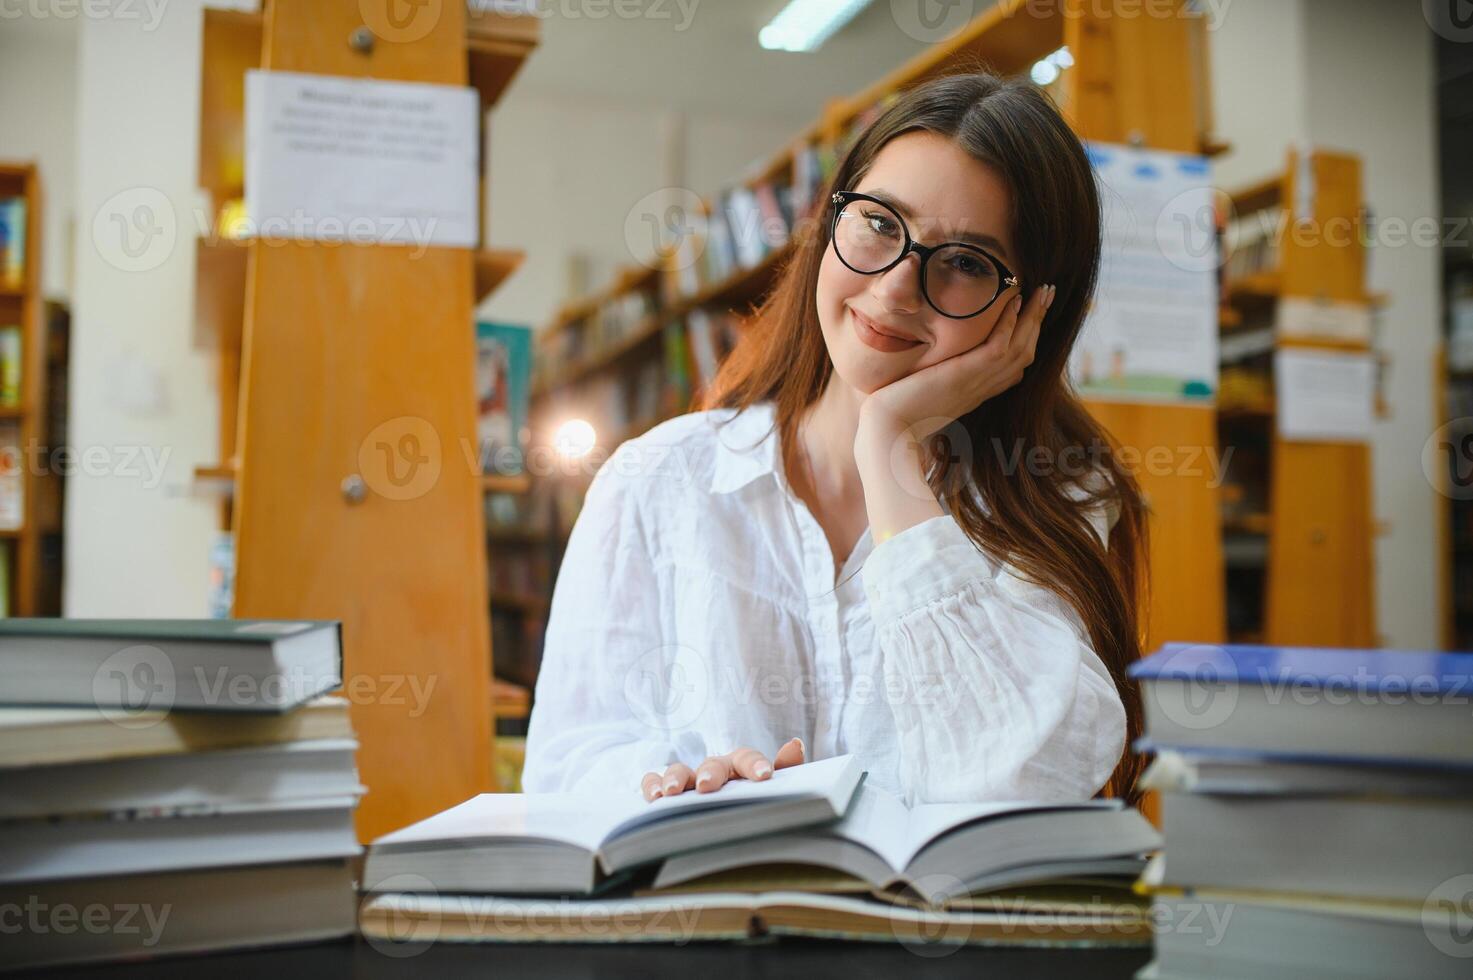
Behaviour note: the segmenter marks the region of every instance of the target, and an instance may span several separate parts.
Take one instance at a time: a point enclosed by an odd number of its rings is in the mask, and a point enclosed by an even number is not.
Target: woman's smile
[[[890,328],[881,328],[851,307],[849,309],[856,334],[863,343],[876,350],[888,353],[895,353],[922,346],[922,341],[901,336]]]

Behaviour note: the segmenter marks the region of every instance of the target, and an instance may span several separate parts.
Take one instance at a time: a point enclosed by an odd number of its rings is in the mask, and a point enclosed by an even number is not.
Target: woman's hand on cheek
[[[921,369],[870,393],[861,406],[861,429],[874,426],[887,433],[911,432],[916,439],[923,439],[1021,381],[1024,369],[1032,362],[1043,318],[1055,295],[1055,286],[1039,287],[1024,306],[1021,295],[1010,300],[987,339],[968,350]]]
[[[748,779],[758,781],[770,778],[774,770],[797,765],[804,761],[805,751],[802,739],[792,738],[780,748],[771,761],[755,748],[740,748],[724,755],[709,757],[694,770],[682,763],[671,764],[663,774],[648,772],[642,777],[641,786],[645,800],[650,801],[665,796],[677,795],[693,787],[699,792],[712,792],[733,779]]]

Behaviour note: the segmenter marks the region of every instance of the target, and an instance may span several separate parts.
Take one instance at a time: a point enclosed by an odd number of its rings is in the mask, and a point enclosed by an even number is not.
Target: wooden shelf
[[[491,694],[493,715],[496,720],[523,720],[529,717],[530,709],[530,692],[526,687],[498,678],[494,678],[491,685]]]
[[[661,334],[666,317],[652,315],[644,319],[625,335],[603,349],[568,366],[556,374],[533,385],[532,396],[535,400],[548,393],[575,383],[617,362],[630,352]]]
[[[610,286],[565,304],[558,310],[550,324],[541,331],[541,336],[548,336],[590,316],[606,303],[629,292],[644,288],[653,288],[662,270],[645,266],[632,266],[622,269]]]
[[[1223,522],[1224,533],[1231,533],[1255,535],[1264,535],[1269,533],[1271,522],[1270,515],[1266,513],[1252,513],[1225,518]]]
[[[1260,401],[1231,404],[1218,404],[1218,416],[1223,419],[1263,419],[1272,418],[1276,410],[1274,399],[1265,399]]]
[[[525,254],[522,250],[508,249],[482,249],[475,256],[475,284],[474,303],[478,304],[483,301],[490,295],[521,266],[525,259]]]
[[[771,285],[777,269],[793,252],[793,245],[789,242],[771,252],[755,265],[735,272],[722,281],[712,284],[692,295],[677,300],[666,314],[667,318],[678,318],[695,309],[713,305],[718,305],[731,309],[758,300]]]
[[[1283,180],[1281,175],[1275,175],[1231,193],[1230,197],[1236,216],[1241,216],[1275,206],[1281,202],[1283,191]]]
[[[503,592],[492,592],[490,596],[490,603],[492,607],[534,614],[541,614],[547,612],[551,603],[547,597],[533,594],[522,594]]]
[[[1270,270],[1256,273],[1228,280],[1224,288],[1224,297],[1231,303],[1253,300],[1275,299],[1279,296],[1281,285],[1281,278],[1278,270]]]
[[[239,348],[243,322],[249,250],[249,240],[216,238],[196,240],[194,327],[196,345],[205,348]]]
[[[531,479],[527,474],[513,475],[485,474],[482,478],[484,492],[523,494],[529,492],[531,487]]]

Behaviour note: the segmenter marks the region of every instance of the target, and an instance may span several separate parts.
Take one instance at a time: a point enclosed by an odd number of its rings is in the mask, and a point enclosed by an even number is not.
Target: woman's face
[[[920,257],[914,253],[882,275],[862,275],[841,263],[830,243],[822,258],[817,285],[817,310],[829,356],[840,379],[865,395],[925,367],[970,349],[986,339],[1019,289],[1008,286],[998,300],[980,314],[966,319],[950,319],[929,306],[919,288]],[[1011,198],[1004,181],[994,168],[973,158],[945,136],[915,130],[893,139],[878,152],[869,170],[857,186],[839,189],[867,193],[891,203],[904,220],[914,241],[930,246],[975,236],[1016,275],[1023,277],[1011,237]],[[868,335],[859,318],[883,332],[914,340],[901,349],[881,350],[864,340]],[[897,347],[901,344],[881,341],[881,346]]]

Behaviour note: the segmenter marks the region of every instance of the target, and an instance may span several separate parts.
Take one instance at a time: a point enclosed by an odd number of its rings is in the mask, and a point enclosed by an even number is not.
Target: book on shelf
[[[1130,670],[1142,682],[1147,732],[1135,748],[1156,755],[1141,784],[1159,794],[1165,846],[1143,872],[1138,889],[1153,897],[1156,961],[1140,976],[1164,978],[1245,978],[1273,974],[1298,977],[1463,976],[1467,966],[1446,951],[1466,949],[1473,926],[1467,907],[1467,870],[1473,863],[1473,741],[1468,710],[1473,654],[1414,651],[1169,644]],[[1172,928],[1190,916],[1222,926],[1211,931]]]
[[[365,865],[364,880],[368,890],[397,875],[418,875],[440,891],[590,894],[608,887],[618,874],[684,850],[837,818],[844,813],[862,774],[854,756],[844,756],[780,770],[763,782],[734,781],[715,793],[688,793],[646,801],[635,784],[624,797],[570,793],[522,794],[484,794],[372,842]]]
[[[25,522],[25,473],[26,461],[22,451],[22,441],[20,425],[15,421],[2,421],[0,425],[0,530],[21,530]]]
[[[354,925],[353,861],[360,853],[353,820],[360,793],[347,700],[321,695],[296,706],[270,694],[265,672],[305,665],[317,682],[339,678],[338,624],[128,620],[18,621],[0,623],[0,809],[0,904],[15,902],[26,908],[112,908],[117,900],[160,913],[153,930],[28,930],[8,938],[3,956],[6,966],[35,966],[338,938],[352,933]],[[115,667],[137,685],[156,686],[188,667],[210,668],[229,695],[201,700],[185,712],[168,703],[119,713],[106,681]],[[48,705],[25,703],[40,695]]]
[[[13,196],[0,199],[0,288],[17,291],[24,287],[26,275],[27,200],[23,197]]]
[[[865,784],[854,757],[842,756],[777,771],[765,782],[734,781],[709,794],[687,793],[646,803],[632,786],[627,799],[565,794],[479,798],[371,844],[364,875],[367,897],[359,923],[366,936],[393,939],[434,920],[442,940],[465,942],[739,939],[757,935],[819,935],[860,940],[950,942],[1140,945],[1150,941],[1145,901],[1130,889],[1160,839],[1143,817],[1116,801],[906,805]]]
[[[321,621],[94,619],[29,618],[0,620],[0,698],[11,705],[85,705],[128,712],[156,707],[249,712],[285,711],[340,686],[342,677],[340,624]]]
[[[22,337],[21,328],[17,325],[7,325],[0,328],[0,407],[16,407],[20,404],[22,371]]]
[[[480,321],[476,325],[477,448],[481,471],[488,474],[517,475],[524,471],[525,451],[522,435],[526,427],[530,394],[532,330],[526,326]]]

